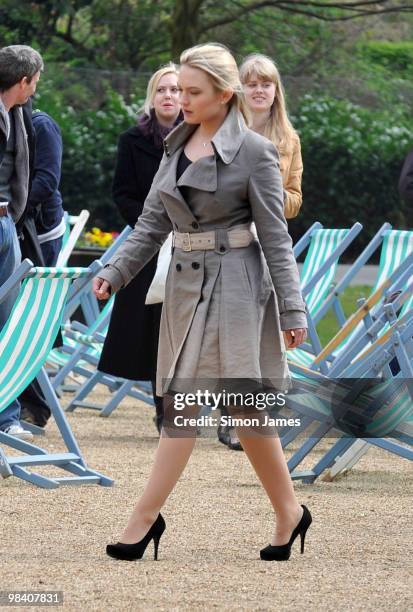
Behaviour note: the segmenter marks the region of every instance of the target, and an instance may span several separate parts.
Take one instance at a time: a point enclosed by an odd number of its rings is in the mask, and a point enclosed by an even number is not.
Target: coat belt
[[[185,233],[173,232],[173,246],[188,252],[196,250],[215,250],[217,245],[216,234],[217,231],[222,232],[222,230],[213,230],[204,232]],[[255,238],[253,233],[243,225],[242,227],[235,227],[226,231],[230,248],[238,248],[247,247]]]

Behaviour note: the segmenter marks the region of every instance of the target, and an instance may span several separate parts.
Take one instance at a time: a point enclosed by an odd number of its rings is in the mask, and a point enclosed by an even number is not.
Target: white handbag
[[[163,244],[159,252],[156,272],[147,294],[145,302],[146,305],[160,303],[164,301],[166,280],[171,260],[172,236],[172,231],[166,240]]]

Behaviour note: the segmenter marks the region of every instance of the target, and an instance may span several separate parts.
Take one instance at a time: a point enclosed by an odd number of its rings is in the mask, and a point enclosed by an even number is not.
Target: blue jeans
[[[10,216],[2,216],[0,219],[0,286],[10,277],[21,262],[21,257],[20,248],[14,223]],[[20,405],[17,399],[0,413],[0,430],[4,430],[14,424],[19,424],[20,420]],[[6,300],[0,303],[0,330],[3,328],[10,314],[19,292],[19,286],[9,294]]]

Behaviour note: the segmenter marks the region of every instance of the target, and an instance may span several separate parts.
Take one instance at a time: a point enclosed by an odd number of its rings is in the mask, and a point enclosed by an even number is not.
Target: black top
[[[177,166],[177,175],[176,180],[178,181],[186,169],[193,162],[188,158],[183,150],[179,158]]]
[[[178,181],[183,174],[187,167],[194,163],[188,158],[183,150],[178,160],[177,169],[177,173],[176,180]],[[179,189],[185,201],[188,202],[189,191],[188,193],[189,188],[185,186],[181,186]]]

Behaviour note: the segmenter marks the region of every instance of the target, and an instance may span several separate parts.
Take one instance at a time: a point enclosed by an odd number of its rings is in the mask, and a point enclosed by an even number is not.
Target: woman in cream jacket
[[[283,181],[284,195],[284,212],[286,219],[292,219],[298,215],[302,202],[301,182],[303,169],[299,137],[292,126],[287,114],[283,88],[278,70],[273,61],[266,56],[259,54],[252,54],[246,58],[240,69],[240,76],[247,105],[251,115],[250,128],[269,139],[277,148],[280,158],[280,169]]]

